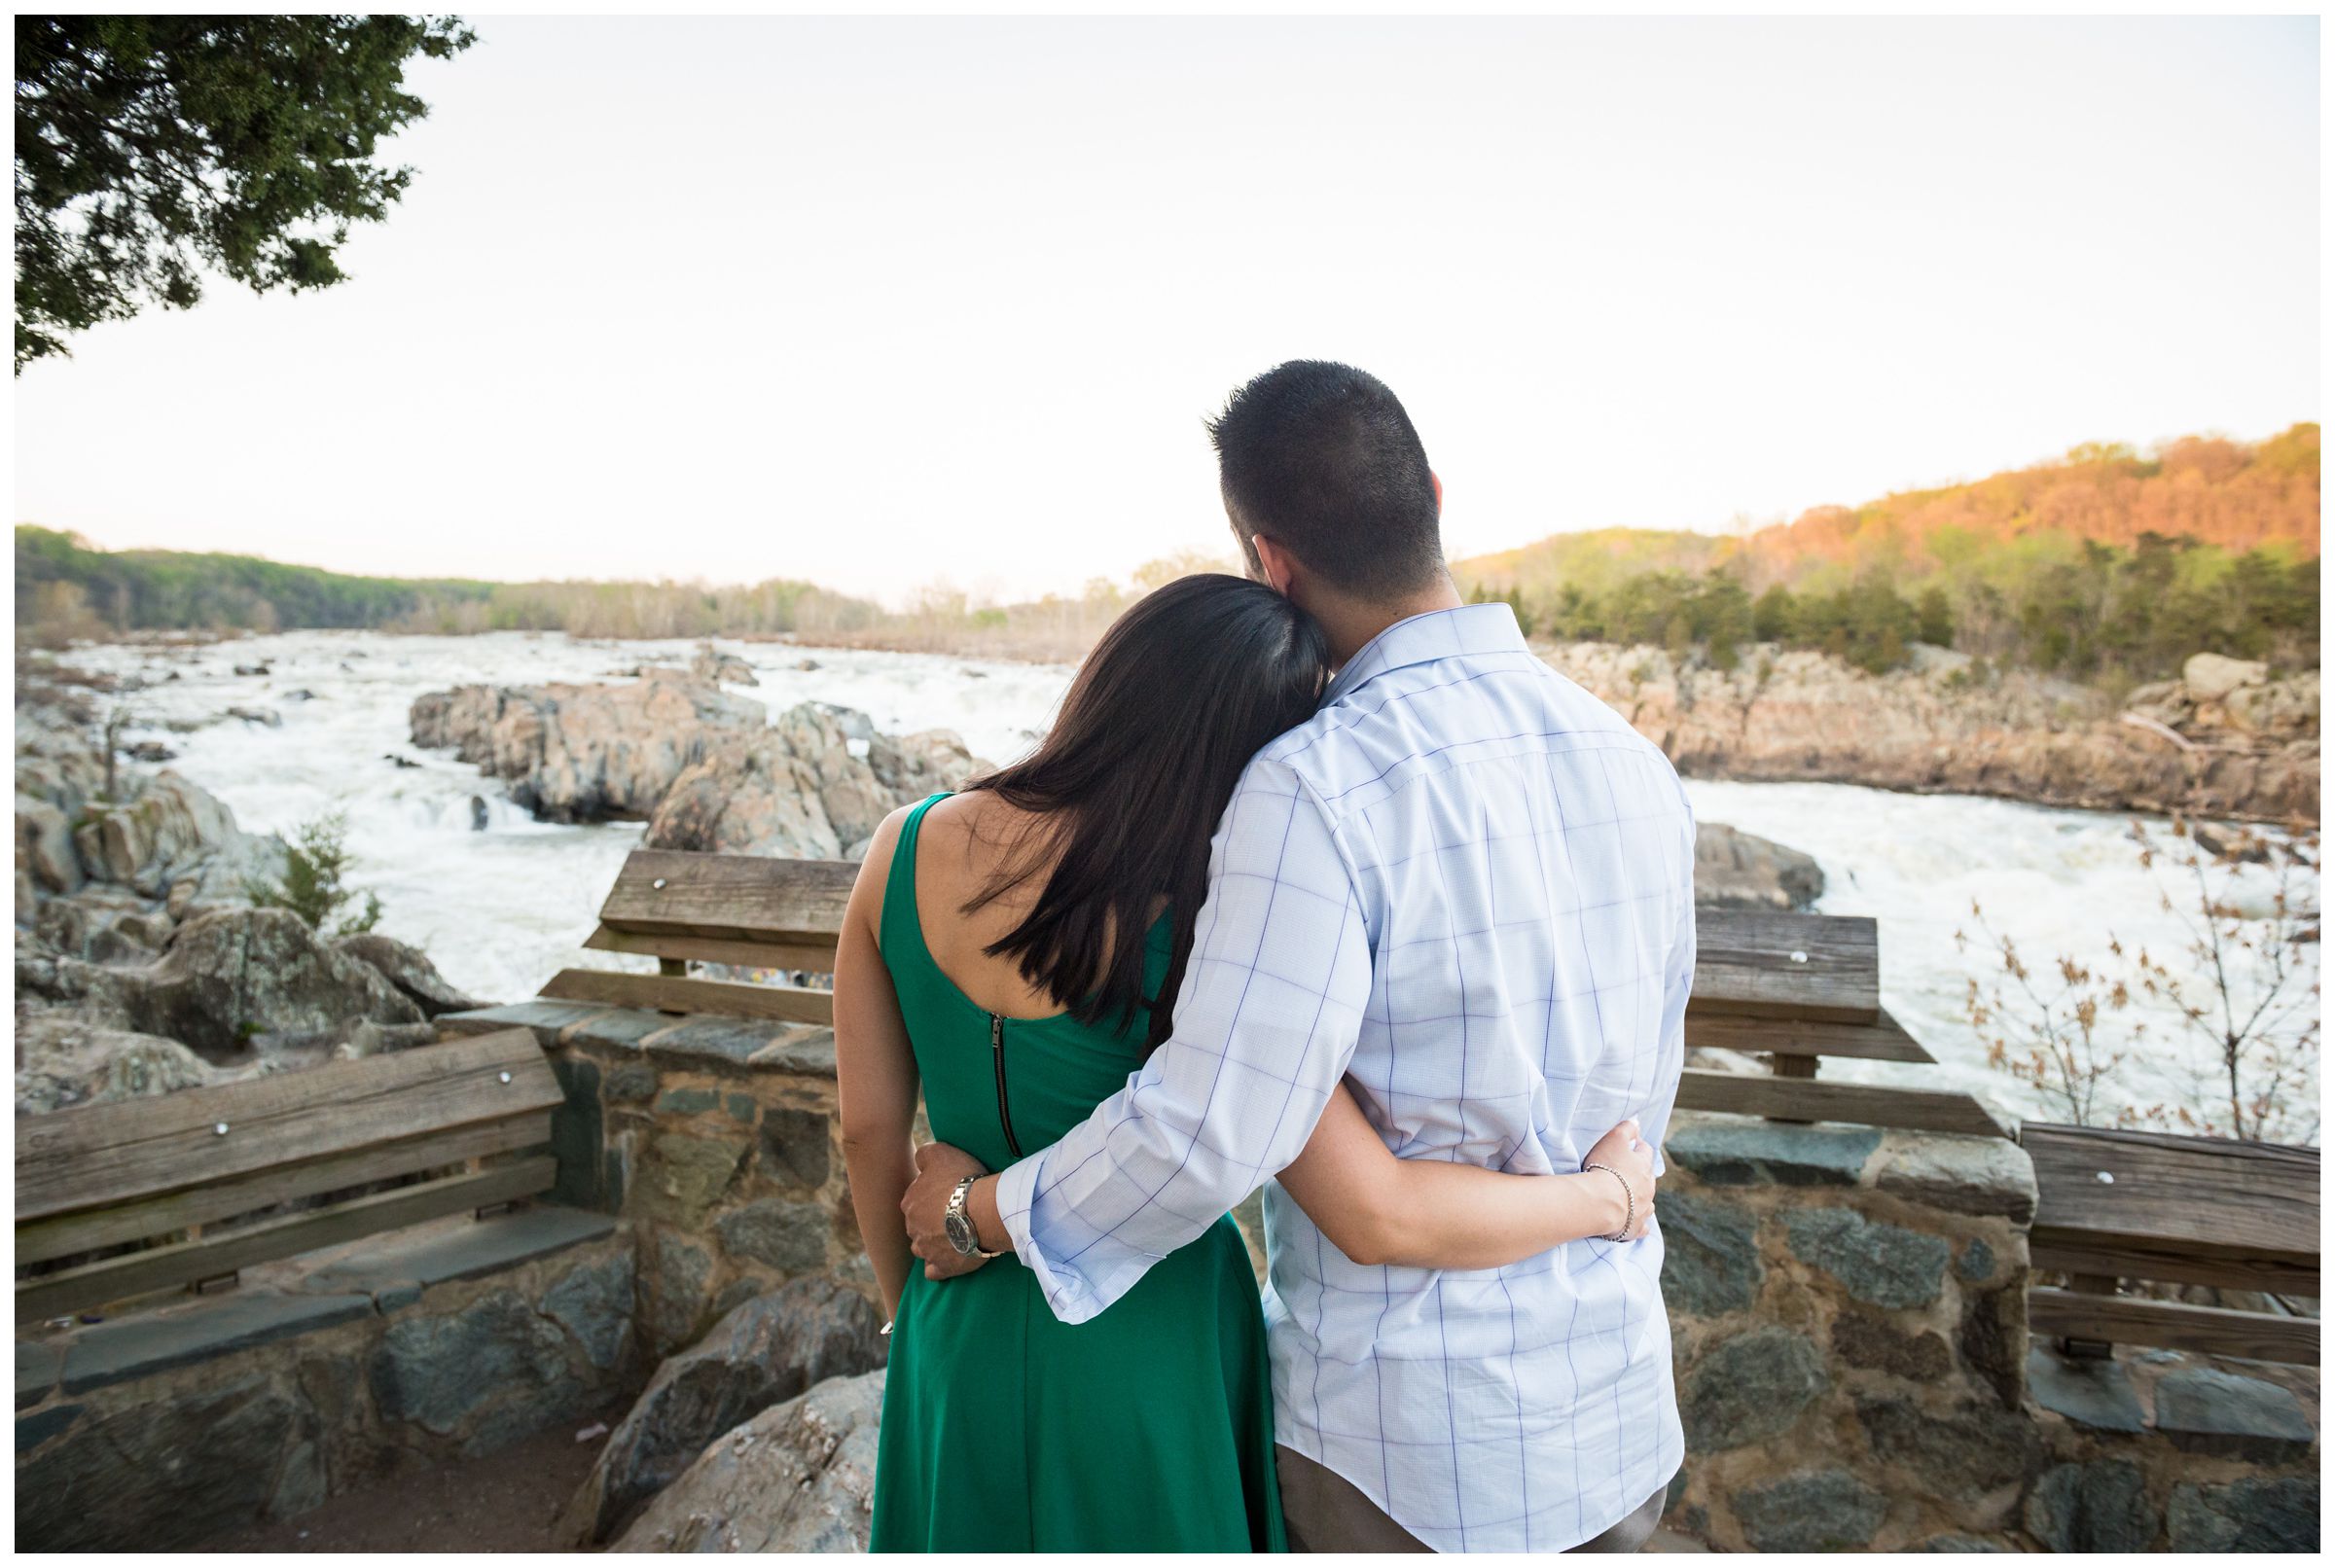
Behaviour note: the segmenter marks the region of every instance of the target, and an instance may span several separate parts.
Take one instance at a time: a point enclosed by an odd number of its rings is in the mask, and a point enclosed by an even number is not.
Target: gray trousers
[[[1339,1475],[1284,1445],[1276,1445],[1276,1464],[1289,1550],[1300,1552],[1422,1552],[1430,1550],[1389,1517],[1358,1488]],[[1635,1552],[1660,1522],[1667,1483],[1623,1520],[1570,1550],[1576,1552]]]

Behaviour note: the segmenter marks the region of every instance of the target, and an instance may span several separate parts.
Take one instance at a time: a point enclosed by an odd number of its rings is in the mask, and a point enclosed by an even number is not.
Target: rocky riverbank
[[[990,769],[952,731],[935,729],[895,736],[879,732],[866,714],[830,703],[803,702],[769,720],[762,704],[713,684],[724,666],[708,652],[687,668],[643,665],[628,685],[468,686],[425,695],[412,705],[412,741],[418,748],[448,748],[506,784],[511,798],[548,821],[647,820],[646,847],[856,860],[885,813]],[[1824,874],[1811,856],[1721,824],[1704,824],[1697,844],[1697,902],[1714,908],[1812,909],[1824,890]]]
[[[2093,689],[2023,672],[1988,672],[1966,656],[1921,646],[1908,668],[1874,677],[1821,654],[1758,645],[1742,649],[1737,668],[1720,670],[1696,654],[1681,660],[1657,648],[1580,643],[1535,648],[1547,661],[1613,705],[1691,776],[1760,782],[1835,782],[1912,792],[1988,795],[2055,806],[2170,813],[2317,826],[2320,675],[2316,670],[2276,679],[2265,665],[2203,653],[2189,660],[2182,679],[2137,688],[2119,704]]]
[[[280,837],[245,833],[225,804],[178,773],[132,766],[106,739],[93,694],[116,684],[51,664],[18,667],[16,696],[15,1025],[17,1113],[162,1092],[418,1044],[435,1037],[430,1017],[479,1004],[453,991],[421,952],[378,934],[322,937],[290,909],[254,908],[249,888],[282,878],[288,850]]]
[[[691,668],[644,666],[630,683],[523,687],[467,686],[417,697],[410,714],[414,746],[449,749],[506,784],[512,800],[548,821],[646,820],[646,847],[815,858],[855,857],[888,811],[989,769],[952,731],[930,730],[903,736],[880,735],[864,713],[824,703],[800,703],[772,719],[759,701],[723,691],[713,680],[721,664],[702,659]]]

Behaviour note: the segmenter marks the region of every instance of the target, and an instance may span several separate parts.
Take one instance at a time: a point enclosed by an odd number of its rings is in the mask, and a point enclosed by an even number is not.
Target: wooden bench
[[[680,1014],[702,1014],[832,1025],[832,992],[822,988],[697,978],[689,973],[692,962],[752,970],[832,973],[842,921],[859,867],[853,863],[641,849],[629,856],[600,911],[598,927],[585,944],[590,949],[654,956],[661,967],[657,976],[588,969],[562,969],[541,989],[543,997]]]
[[[431,1219],[507,1204],[550,1189],[557,1162],[547,1155],[487,1163],[488,1158],[547,1145],[561,1091],[531,1031],[507,1029],[395,1053],[157,1097],[67,1109],[18,1122],[16,1152],[16,1301],[18,1325],[84,1311],[153,1292],[231,1280],[241,1268]],[[431,1173],[422,1181],[294,1212],[252,1219],[256,1212],[418,1173]],[[172,1239],[27,1277],[26,1267],[160,1239]]]
[[[1935,1061],[1879,1004],[1878,928],[1871,918],[1708,910],[1698,918],[1698,960],[1686,1023],[1688,1044],[1765,1053],[1775,1061],[1775,1077],[1689,1069],[1681,1082],[1678,1105],[1801,1121],[1833,1121],[2005,1137],[2011,1133],[1990,1110],[1965,1093],[1818,1081],[1816,1064],[1825,1055],[1912,1062]],[[838,933],[857,868],[853,863],[645,850],[629,855],[604,904],[588,948],[657,957],[658,975],[585,969],[561,970],[542,990],[543,997],[680,1014],[704,1014],[831,1025],[833,997],[825,989],[695,977],[693,962],[763,971],[832,971]]]
[[[2019,1138],[2034,1163],[2040,1197],[2030,1245],[2034,1267],[2071,1275],[2071,1289],[2035,1287],[2029,1295],[2031,1332],[2060,1338],[2070,1353],[2101,1356],[2118,1342],[2290,1363],[2317,1364],[2320,1337],[2317,1319],[2116,1295],[2119,1280],[2207,1285],[2316,1300],[2319,1294],[2319,1153],[2317,1149],[2028,1123]]]
[[[1697,919],[1697,963],[1685,1019],[1687,1045],[1767,1054],[1773,1063],[1772,1077],[1690,1068],[1683,1073],[1676,1103],[1680,1108],[1753,1114],[1777,1120],[1844,1123],[2004,1138],[2012,1129],[1976,1098],[1961,1092],[1819,1081],[1817,1068],[1825,1055],[1928,1064],[1936,1059],[1880,1005],[1878,925],[1872,918],[1736,910],[1702,910]]]

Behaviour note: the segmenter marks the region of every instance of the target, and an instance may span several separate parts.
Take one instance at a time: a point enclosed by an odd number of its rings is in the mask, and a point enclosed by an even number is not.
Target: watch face
[[[946,1214],[944,1218],[945,1229],[951,1244],[962,1255],[971,1256],[978,1250],[978,1243],[970,1220],[961,1213],[952,1211]]]

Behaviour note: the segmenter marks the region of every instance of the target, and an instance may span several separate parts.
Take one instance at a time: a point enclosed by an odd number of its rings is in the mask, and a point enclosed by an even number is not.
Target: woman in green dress
[[[1055,1319],[1030,1273],[1009,1255],[958,1278],[930,1280],[913,1260],[898,1204],[915,1174],[911,1128],[920,1088],[933,1135],[999,1169],[1060,1138],[1119,1088],[1164,1037],[1205,891],[1210,838],[1243,766],[1270,739],[1312,714],[1328,673],[1321,631],[1277,592],[1237,577],[1189,577],[1147,595],[1119,620],[1082,666],[1051,733],[1025,761],[888,817],[869,849],[844,923],[837,967],[836,1023],[844,1145],[855,1212],[892,1326],[870,1548],[876,1550],[1282,1550],[1266,1331],[1247,1248],[1229,1215],[1152,1270],[1108,1311],[1078,1327]],[[1463,1164],[1395,1158],[1349,1095],[1334,1094],[1304,1156],[1277,1178],[1334,1243],[1360,1262],[1465,1268],[1499,1266],[1588,1235],[1641,1231],[1654,1195],[1650,1155],[1626,1123],[1592,1151],[1607,1173],[1514,1177]]]

